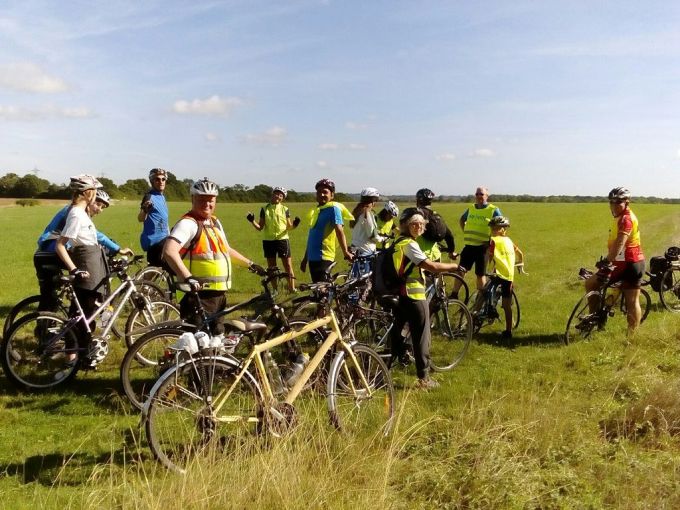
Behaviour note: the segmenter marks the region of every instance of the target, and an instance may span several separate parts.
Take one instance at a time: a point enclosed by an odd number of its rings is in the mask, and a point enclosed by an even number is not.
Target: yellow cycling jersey
[[[281,203],[275,204],[269,203],[262,208],[262,212],[264,217],[263,240],[283,240],[289,238],[288,231],[288,217],[289,215],[288,208]]]

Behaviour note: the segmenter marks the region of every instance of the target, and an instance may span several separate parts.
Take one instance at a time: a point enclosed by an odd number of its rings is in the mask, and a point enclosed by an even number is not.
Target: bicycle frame
[[[90,326],[95,319],[101,314],[104,309],[108,307],[113,300],[125,289],[123,298],[115,309],[110,319],[102,332],[102,336],[106,337],[112,328],[114,322],[118,317],[131,295],[137,290],[132,279],[123,280],[123,284],[108,296],[104,301],[93,313],[90,317],[86,316],[79,301],[74,293],[73,297],[78,310],[78,315],[70,320],[67,324],[68,326],[73,320],[73,325],[79,321],[84,321],[88,333],[92,333],[93,329]]]
[[[338,342],[358,369],[359,365],[350,344],[344,340],[338,323],[332,309],[327,316],[315,320],[299,330],[287,332],[260,344],[255,345],[248,356],[241,364],[241,369],[229,388],[219,393],[214,399],[214,414],[217,421],[226,423],[234,421],[234,417],[219,417],[219,411],[241,380],[251,364],[255,365],[259,380],[263,387],[265,403],[269,406],[277,402],[272,389],[262,357],[262,353],[306,334],[321,327],[331,325],[331,331],[310,361],[293,386],[287,393],[283,402],[292,405],[310,378],[334,344]],[[373,392],[362,370],[358,370],[362,384],[368,392],[369,396]],[[351,378],[347,381],[352,384]]]

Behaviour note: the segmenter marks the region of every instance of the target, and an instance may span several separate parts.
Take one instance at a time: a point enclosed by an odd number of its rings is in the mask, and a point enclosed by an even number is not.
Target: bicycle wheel
[[[353,328],[354,337],[356,341],[368,345],[372,348],[382,357],[389,357],[391,348],[390,343],[390,334],[394,321],[392,316],[387,313],[380,313],[378,314],[370,315],[361,318],[354,323]]]
[[[143,335],[130,347],[123,358],[120,369],[120,380],[124,392],[134,407],[141,410],[151,388],[158,379],[174,362],[174,356],[166,356],[166,350],[168,346],[175,343],[179,337],[185,330],[180,328],[160,328]]]
[[[141,282],[150,282],[162,289],[167,300],[172,300],[174,292],[174,286],[171,275],[161,267],[153,266],[146,266],[138,271],[134,276],[134,280]]]
[[[458,365],[465,355],[469,347],[473,333],[473,322],[472,317],[466,305],[462,301],[450,299],[446,302],[437,313],[439,321],[443,326],[431,336],[430,356],[431,360],[431,367],[436,371],[447,371]]]
[[[380,356],[368,346],[357,344],[352,347],[356,363],[344,350],[337,353],[331,365],[327,387],[327,396],[330,421],[340,431],[354,433],[363,428],[370,429],[380,429],[383,435],[387,435],[391,429],[394,412],[394,390],[389,370]],[[362,372],[365,378],[366,384],[361,379]]]
[[[651,298],[648,292],[643,288],[640,289],[639,301],[641,310],[641,314],[640,323],[641,324],[645,321],[651,309]],[[623,292],[621,292],[620,303],[620,310],[623,315],[627,315],[627,309],[625,301],[625,297]]]
[[[518,299],[514,290],[512,290],[512,328],[515,329],[519,326],[521,316],[521,312],[519,303]]]
[[[671,267],[663,275],[659,292],[661,302],[668,311],[676,313],[680,311],[680,272]]]
[[[440,273],[440,275],[445,294],[450,299],[457,299],[466,305],[468,304],[470,295],[469,288],[463,277],[460,274],[453,272]],[[454,283],[459,281],[460,287],[457,293],[457,298],[453,293]]]
[[[180,314],[177,306],[164,300],[159,301],[143,299],[143,305],[132,310],[126,322],[125,329],[125,341],[129,349],[142,334],[148,332],[148,328],[161,323],[173,320],[180,320]]]
[[[16,320],[21,317],[39,311],[39,304],[41,297],[40,295],[34,295],[23,299],[16,304],[9,312],[5,320],[3,327],[3,337],[7,337],[8,334],[11,327]],[[65,318],[68,317],[68,305],[60,301],[56,310],[51,310],[52,313],[55,313]]]
[[[155,458],[168,468],[181,473],[186,473],[187,468],[196,463],[210,462],[219,459],[225,451],[236,449],[265,426],[262,418],[260,389],[254,377],[246,370],[239,379],[239,365],[237,361],[219,357],[204,357],[182,363],[168,371],[154,387],[145,408],[144,418],[147,440]]]
[[[125,338],[125,328],[128,318],[138,304],[133,299],[134,293],[124,304],[122,309],[112,326],[111,332],[119,338]],[[152,301],[168,301],[166,293],[157,285],[151,282],[143,281],[135,282],[135,286],[137,290],[136,296],[144,296]],[[124,294],[122,292],[112,301],[111,306],[116,310]]]
[[[41,390],[62,384],[72,379],[77,371],[77,363],[69,361],[69,353],[77,352],[77,338],[73,328],[64,329],[68,319],[49,312],[36,312],[19,318],[11,328],[0,349],[0,353],[3,370],[12,384],[22,389]]]
[[[592,291],[585,294],[576,304],[568,320],[565,332],[564,343],[568,344],[578,339],[587,339],[595,329],[604,327],[604,322],[600,320],[600,307],[597,312],[590,313],[589,300],[592,297],[597,296],[598,302],[601,298],[601,294],[597,291]]]
[[[309,297],[311,298],[306,298],[294,304],[293,308],[288,316],[293,316],[302,318],[306,320],[313,320],[323,315],[323,305],[315,298]]]

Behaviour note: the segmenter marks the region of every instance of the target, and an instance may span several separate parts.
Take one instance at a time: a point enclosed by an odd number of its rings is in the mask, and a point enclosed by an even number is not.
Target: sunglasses
[[[483,196],[486,194],[482,193],[475,193],[476,196]]]
[[[609,203],[611,204],[615,204],[619,205],[624,203],[626,201],[620,200],[610,200]]]
[[[163,177],[156,177],[155,176],[154,181],[163,182],[167,181],[167,178]]]

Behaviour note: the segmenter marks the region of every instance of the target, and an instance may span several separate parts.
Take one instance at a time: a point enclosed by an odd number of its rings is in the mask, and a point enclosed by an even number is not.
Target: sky
[[[0,174],[33,172],[52,182],[66,182],[71,174],[87,172],[119,182],[147,176],[150,168],[163,166],[181,178],[209,177],[221,185],[271,184],[308,192],[322,176],[335,180],[338,191],[354,193],[370,185],[385,194],[410,194],[425,186],[442,195],[471,195],[479,184],[497,193],[544,195],[605,195],[613,186],[628,186],[634,195],[680,197],[680,2],[671,1],[481,1],[387,0],[101,1],[3,0],[0,10]]]

